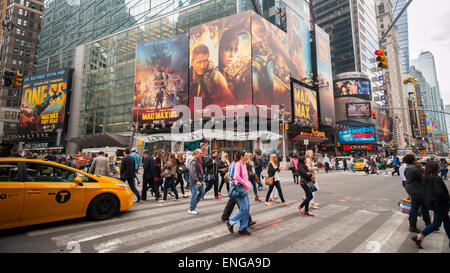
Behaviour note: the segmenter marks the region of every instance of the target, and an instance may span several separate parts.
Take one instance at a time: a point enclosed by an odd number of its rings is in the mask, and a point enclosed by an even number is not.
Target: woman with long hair
[[[440,167],[439,162],[433,160],[427,163],[423,177],[423,188],[424,194],[423,194],[425,206],[428,209],[434,210],[434,217],[433,222],[417,235],[411,238],[421,250],[422,247],[422,242],[424,238],[433,232],[439,229],[439,227],[443,224],[448,238],[450,239],[450,219],[449,215],[450,205],[450,197],[448,189],[440,176],[439,177]]]
[[[250,153],[246,153],[245,156],[246,160],[245,162],[249,179],[253,186],[253,190],[255,195],[255,201],[260,202],[262,202],[259,197],[258,194],[257,186],[255,176],[256,175],[255,170],[254,163],[252,159],[252,154]]]
[[[313,174],[312,176],[312,174],[308,172],[308,167],[306,166],[307,162],[305,157],[300,157],[299,160],[298,174],[299,174],[301,178],[300,185],[304,191],[306,195],[303,202],[302,202],[298,208],[301,214],[303,215],[310,216],[314,216],[313,214],[309,213],[309,206],[310,202],[313,198],[313,193],[312,195],[311,191],[307,185],[308,182],[312,181]]]
[[[268,206],[272,206],[273,205],[269,203],[269,198],[275,186],[277,190],[283,205],[283,206],[287,206],[290,204],[286,202],[285,201],[281,188],[279,175],[278,174],[280,171],[279,163],[278,162],[278,158],[276,154],[271,154],[270,159],[268,170],[268,177],[273,177],[273,184],[269,186],[269,191],[267,192],[265,204]]]
[[[175,186],[175,182],[177,178],[177,164],[176,159],[174,154],[169,154],[167,161],[163,168],[162,175],[164,179],[164,181],[163,200],[158,201],[161,202],[165,202],[167,201],[167,197],[168,189],[170,188],[175,195],[176,199],[177,202],[179,198],[178,193],[178,192]]]
[[[247,168],[244,162],[246,161],[245,151],[241,151],[236,153],[235,157],[234,172],[234,182],[229,182],[232,183],[241,184],[245,190],[245,195],[242,197],[236,198],[239,206],[239,209],[230,219],[226,221],[226,224],[230,233],[233,233],[233,226],[239,222],[240,224],[238,233],[241,235],[250,235],[250,232],[247,230],[249,217],[250,205],[248,194],[251,184],[248,178]]]
[[[218,164],[218,171],[220,175],[221,179],[221,182],[219,187],[218,192],[219,197],[222,196],[221,191],[224,184],[226,184],[227,192],[228,194],[229,190],[229,184],[225,176],[228,172],[228,169],[230,165],[229,157],[228,153],[223,153],[221,157],[221,159]]]
[[[305,154],[306,162],[306,166],[309,173],[313,175],[312,176],[316,177],[316,173],[318,169],[315,165],[314,154],[315,153],[311,150],[307,150]],[[318,205],[320,205],[319,204],[316,199],[316,196],[317,192],[312,193],[313,199],[310,201],[311,205],[310,207],[313,209],[320,209]],[[319,191],[319,185],[318,181],[315,181],[315,185],[318,191]]]
[[[182,152],[179,152],[177,155],[176,159],[177,165],[177,178],[175,186],[176,188],[179,183],[180,185],[181,193],[183,194],[183,198],[187,198],[188,196],[185,192],[183,175],[187,170],[185,163],[184,156]]]

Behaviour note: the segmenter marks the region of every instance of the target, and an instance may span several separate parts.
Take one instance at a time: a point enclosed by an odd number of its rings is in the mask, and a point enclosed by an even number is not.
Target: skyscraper
[[[0,57],[0,68],[23,74],[24,76],[33,74],[36,70],[37,58],[37,54],[39,43],[39,35],[41,28],[41,23],[43,4],[43,0],[36,1],[14,0],[0,0],[0,22],[4,23],[6,27],[0,29],[1,48]],[[21,92],[20,88],[4,87],[0,85],[0,143],[14,142],[17,132]]]
[[[409,53],[409,41],[408,18],[408,14],[406,10],[397,22],[396,25],[398,28],[398,38],[400,47],[402,67],[402,71],[403,75],[409,75],[410,62]],[[396,18],[406,4],[408,0],[391,0],[392,4],[394,5],[393,10],[394,19]]]
[[[445,118],[446,118],[443,113],[444,107],[440,91],[437,75],[434,57],[432,53],[428,51],[421,53],[418,58],[411,61],[412,65],[422,72],[424,77],[428,83],[430,88],[430,93],[429,98],[430,100],[428,104],[424,104],[426,108],[432,110],[428,115],[434,120],[436,125],[436,129],[433,133],[438,136],[446,136],[447,132]]]

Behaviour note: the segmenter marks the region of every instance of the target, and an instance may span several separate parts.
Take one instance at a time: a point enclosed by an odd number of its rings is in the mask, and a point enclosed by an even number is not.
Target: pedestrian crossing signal
[[[383,50],[382,48],[376,51],[375,50],[375,55],[379,56],[375,59],[378,61],[378,66],[380,69],[384,69],[388,67],[387,60],[386,58],[384,48]]]

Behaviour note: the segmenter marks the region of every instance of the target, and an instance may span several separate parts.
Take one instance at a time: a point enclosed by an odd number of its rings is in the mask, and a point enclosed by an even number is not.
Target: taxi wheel
[[[90,219],[97,221],[101,220],[105,220],[111,217],[117,213],[119,209],[119,202],[116,197],[110,194],[102,194],[104,195],[97,196],[91,203],[88,208],[87,214]]]

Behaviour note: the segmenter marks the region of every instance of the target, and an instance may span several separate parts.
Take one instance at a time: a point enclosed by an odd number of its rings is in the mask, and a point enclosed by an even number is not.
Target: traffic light
[[[372,117],[375,121],[377,118],[377,114],[376,110],[372,110]]]
[[[22,87],[23,85],[23,75],[18,73],[17,71],[14,75],[14,78],[13,87]]]
[[[8,87],[13,87],[14,79],[14,72],[6,70],[4,71],[3,72],[3,86]]]
[[[375,50],[375,55],[379,56],[375,59],[378,61],[378,66],[380,69],[384,69],[388,67],[387,60],[386,58],[384,48],[383,50],[382,48],[376,51]]]

